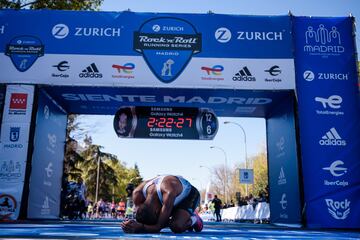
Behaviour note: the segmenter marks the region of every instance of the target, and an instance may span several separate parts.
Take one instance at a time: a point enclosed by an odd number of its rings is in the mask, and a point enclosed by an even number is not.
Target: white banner
[[[0,160],[0,219],[7,219],[16,220],[19,215],[20,204],[22,196],[26,166],[29,135],[33,103],[34,90],[34,86],[22,85],[7,85],[3,118],[1,127]]]
[[[63,55],[47,54],[38,59],[32,67],[25,72],[21,72],[16,69],[9,58],[4,55],[0,55],[0,62],[5,63],[0,66],[1,75],[0,78],[0,83],[24,83],[58,85],[117,86],[140,87],[160,87],[201,88],[221,88],[261,90],[270,90],[295,89],[294,59],[247,59],[213,58],[201,58],[193,57],[189,63],[177,79],[170,83],[164,83],[157,79],[151,71],[142,57],[135,56]]]

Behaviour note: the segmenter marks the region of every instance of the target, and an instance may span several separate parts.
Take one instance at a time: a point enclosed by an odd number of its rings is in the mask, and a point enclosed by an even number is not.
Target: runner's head
[[[153,185],[148,188],[148,192],[146,197],[145,202],[144,202],[138,206],[138,208],[136,212],[136,220],[141,223],[149,225],[153,225],[157,223],[160,212],[162,205],[158,197],[156,190],[156,189]]]
[[[136,212],[136,221],[141,223],[149,225],[153,225],[157,223],[159,214],[159,208],[152,205],[146,202],[145,202],[139,206]]]

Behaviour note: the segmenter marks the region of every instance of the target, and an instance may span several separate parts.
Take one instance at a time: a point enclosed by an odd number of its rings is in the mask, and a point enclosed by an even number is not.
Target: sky
[[[264,119],[250,118],[219,118],[220,127],[216,136],[213,141],[169,140],[119,139],[112,128],[113,116],[80,116],[80,122],[87,122],[83,126],[88,128],[95,144],[103,145],[105,152],[116,154],[121,161],[126,163],[128,167],[132,167],[136,163],[140,170],[142,177],[147,179],[160,174],[171,174],[182,175],[195,186],[203,190],[213,176],[212,168],[226,164],[228,168],[234,169],[237,164],[245,162],[245,146],[250,158],[263,151],[266,144],[266,128]],[[100,8],[103,11],[123,11],[129,9],[134,12],[200,13],[206,13],[210,11],[219,14],[264,15],[286,15],[289,11],[296,16],[327,16],[331,17],[352,15],[360,18],[360,0],[318,0],[314,1],[302,0],[221,0],[151,0],[105,0]],[[242,130],[234,124],[223,125],[223,121],[232,121],[238,123],[244,128],[248,144],[244,145],[244,136]],[[357,45],[359,45],[360,39],[357,35]],[[210,149],[211,145],[217,148]]]

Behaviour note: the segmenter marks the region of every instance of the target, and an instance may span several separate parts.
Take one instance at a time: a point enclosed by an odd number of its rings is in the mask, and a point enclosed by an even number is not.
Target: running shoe
[[[194,214],[196,218],[197,219],[195,223],[192,227],[195,231],[196,232],[201,232],[203,228],[203,221],[196,211],[195,210]]]

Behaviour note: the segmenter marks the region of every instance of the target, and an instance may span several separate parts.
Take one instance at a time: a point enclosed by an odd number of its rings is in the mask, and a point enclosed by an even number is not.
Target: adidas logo
[[[321,138],[323,139],[319,140],[319,144],[323,146],[346,146],[346,141],[342,139],[334,127],[333,127]]]
[[[96,63],[92,63],[92,64],[82,71],[79,75],[80,78],[102,78],[103,76],[99,71],[96,65],[94,64]]]
[[[233,81],[256,81],[256,78],[252,76],[252,75],[248,68],[247,67],[246,65],[243,69],[242,69],[237,73],[233,76]]]
[[[282,185],[287,183],[283,168],[282,166],[280,172],[278,179],[278,185]]]

